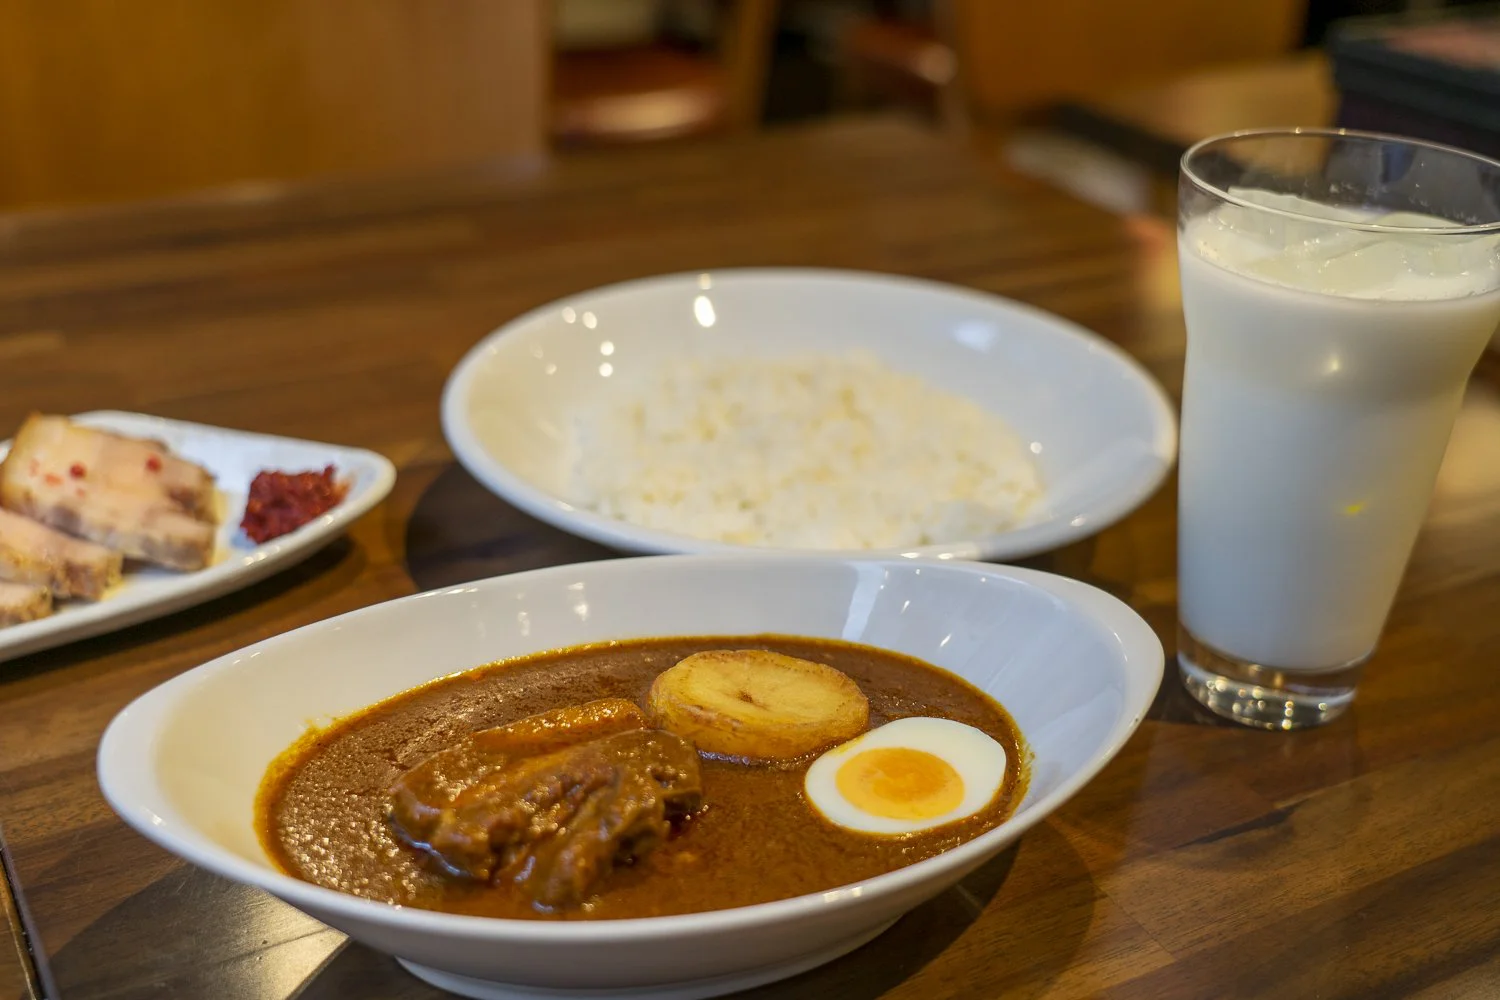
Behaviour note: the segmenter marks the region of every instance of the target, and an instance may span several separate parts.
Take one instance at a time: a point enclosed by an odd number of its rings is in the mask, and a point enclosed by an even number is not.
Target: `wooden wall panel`
[[[550,56],[547,0],[0,0],[0,208],[161,196],[243,180],[285,180],[325,175],[433,169],[516,155],[542,154]]]

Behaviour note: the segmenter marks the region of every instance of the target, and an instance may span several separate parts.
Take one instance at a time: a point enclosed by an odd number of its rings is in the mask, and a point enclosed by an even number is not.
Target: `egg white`
[[[987,734],[963,723],[932,717],[911,717],[890,722],[823,753],[809,768],[804,779],[804,793],[812,808],[830,823],[857,832],[881,835],[897,835],[934,828],[967,817],[983,809],[994,797],[1004,781],[1007,757],[1003,746]],[[950,764],[963,782],[964,794],[959,806],[944,814],[927,819],[909,820],[874,815],[848,801],[838,789],[835,778],[841,765],[859,752],[880,748],[905,748],[927,752]]]

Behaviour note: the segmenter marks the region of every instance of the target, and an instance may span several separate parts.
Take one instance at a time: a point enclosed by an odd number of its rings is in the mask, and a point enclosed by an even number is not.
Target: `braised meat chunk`
[[[399,837],[433,856],[457,875],[512,882],[541,910],[584,904],[617,866],[633,863],[667,839],[673,827],[701,807],[702,789],[697,750],[680,737],[662,731],[633,728],[530,756],[513,756],[500,751],[479,749],[473,737],[433,768],[431,758],[404,774],[392,789],[390,817]],[[457,772],[459,765],[473,769],[465,775]]]
[[[461,793],[521,758],[532,757],[615,734],[646,728],[648,723],[642,709],[626,699],[608,698],[546,711],[505,725],[472,733],[455,744],[429,756],[403,774],[391,790],[390,815],[393,822],[412,842],[427,842]]]

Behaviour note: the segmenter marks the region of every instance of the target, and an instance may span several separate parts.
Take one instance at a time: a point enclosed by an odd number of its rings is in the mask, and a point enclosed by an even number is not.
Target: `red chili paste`
[[[251,484],[241,528],[249,538],[259,544],[284,535],[332,509],[343,500],[348,490],[348,483],[336,480],[334,467],[330,464],[321,472],[312,471],[291,473],[275,470],[262,470]]]

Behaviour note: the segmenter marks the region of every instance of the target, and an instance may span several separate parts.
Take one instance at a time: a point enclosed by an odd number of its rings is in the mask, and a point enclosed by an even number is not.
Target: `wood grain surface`
[[[489,495],[453,463],[438,428],[438,399],[445,374],[474,340],[525,309],[588,286],[655,273],[743,265],[831,265],[926,276],[1011,296],[1078,321],[1129,349],[1177,393],[1184,345],[1171,232],[1162,222],[1113,217],[993,167],[911,127],[877,119],[709,143],[562,157],[544,173],[434,178],[349,194],[291,192],[257,205],[198,205],[0,220],[0,428],[34,408],[65,412],[111,407],[376,448],[400,468],[396,491],[343,540],[299,567],[233,596],[151,623],[0,666],[0,817],[50,964],[64,999],[437,997],[396,965],[263,894],[193,870],[126,829],[101,800],[93,756],[107,721],[133,697],[194,665],[269,635],[395,596],[483,576],[609,554],[536,522]],[[753,997],[827,998],[1444,998],[1500,996],[1500,684],[1500,366],[1487,360],[1474,380],[1407,581],[1351,714],[1323,730],[1282,735],[1239,729],[1199,712],[1170,675],[1142,729],[1097,779],[1019,844],[858,952]],[[1102,587],[1134,605],[1172,649],[1175,610],[1174,489],[1171,483],[1134,514],[1098,536],[1028,562]]]

